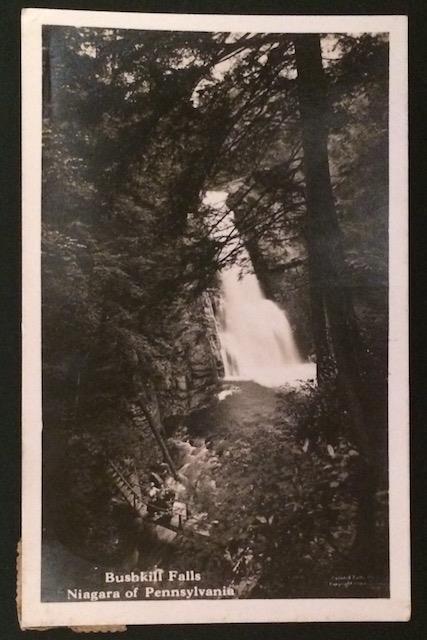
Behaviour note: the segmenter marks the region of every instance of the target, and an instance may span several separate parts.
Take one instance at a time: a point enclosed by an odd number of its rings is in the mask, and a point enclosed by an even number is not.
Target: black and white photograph
[[[24,84],[24,350],[24,392],[31,406],[24,410],[24,504],[23,577],[27,619],[65,624],[81,619],[91,623],[226,621],[354,619],[408,619],[409,609],[406,310],[406,164],[404,131],[405,19],[400,17],[356,18],[306,20],[302,17],[186,16],[170,17],[170,26],[150,15],[104,20],[90,12],[30,11],[26,27],[38,35],[34,61],[39,72]],[[37,83],[40,92],[32,99],[27,88]]]

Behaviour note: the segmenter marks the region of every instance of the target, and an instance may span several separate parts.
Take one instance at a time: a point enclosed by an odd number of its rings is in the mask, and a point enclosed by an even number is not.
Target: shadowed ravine
[[[206,537],[192,540],[189,552],[185,540],[159,540],[136,531],[120,540],[116,562],[92,562],[73,554],[56,540],[47,538],[45,542],[46,576],[44,583],[44,599],[49,600],[66,599],[66,588],[104,589],[104,571],[148,570],[158,566],[165,569],[190,566],[203,574],[202,585],[234,584],[240,597],[248,596],[258,579],[252,584],[240,581],[227,564],[211,567],[210,545],[234,535],[234,528],[240,523],[236,516],[236,507],[246,509],[245,504],[251,500],[251,480],[256,472],[249,460],[255,456],[263,461],[267,472],[269,451],[264,448],[274,434],[284,436],[288,430],[292,440],[292,424],[284,425],[281,405],[282,393],[252,381],[223,381],[217,399],[210,407],[191,416],[187,423],[187,434],[185,438],[171,437],[168,442],[179,470],[181,497],[187,501],[191,510],[201,516],[201,529],[209,533]],[[248,519],[256,519],[263,506],[254,504],[253,511],[245,514]],[[168,482],[178,488],[171,477]],[[289,446],[289,461],[293,455]],[[262,449],[257,451],[257,443]]]
[[[103,589],[105,571],[149,571],[155,568],[186,570],[190,568],[201,575],[200,587],[232,586],[236,597],[268,597],[272,591],[278,597],[349,595],[348,591],[333,583],[330,564],[333,555],[347,552],[354,538],[354,529],[348,517],[331,526],[331,515],[326,517],[327,531],[321,521],[328,509],[346,509],[351,515],[355,509],[351,496],[341,495],[342,507],[336,497],[337,478],[348,478],[347,467],[351,458],[350,445],[342,440],[335,445],[314,443],[298,429],[295,407],[316,389],[315,363],[302,361],[285,311],[264,295],[249,258],[245,255],[245,271],[237,265],[227,266],[220,272],[220,298],[214,322],[225,374],[208,406],[190,412],[179,429],[170,434],[167,443],[176,470],[173,475],[153,473],[152,495],[168,493],[185,508],[185,531],[178,534],[157,520],[146,519],[143,513],[126,514],[113,542],[117,551],[107,560],[93,564],[81,558],[75,558],[57,541],[46,538],[44,596],[47,600],[66,599],[66,588]],[[208,192],[204,203],[216,208],[226,208],[227,192]],[[299,576],[298,554],[304,558],[308,568]],[[113,519],[123,506],[119,498]],[[230,212],[224,219],[227,226],[234,215]],[[306,572],[313,576],[307,584]]]
[[[336,486],[351,468],[354,454],[345,441],[339,441],[334,447],[316,444],[308,438],[302,441],[298,435],[294,414],[286,410],[304,390],[287,387],[277,390],[250,381],[234,382],[225,381],[214,405],[208,410],[199,412],[189,420],[185,437],[171,437],[168,442],[179,470],[181,498],[186,500],[192,517],[197,519],[205,535],[161,540],[134,525],[118,539],[118,553],[115,561],[92,562],[74,555],[56,540],[45,540],[46,576],[43,595],[48,600],[66,599],[66,588],[105,589],[104,571],[122,572],[148,570],[155,568],[186,570],[190,567],[201,574],[200,588],[232,585],[237,597],[324,597],[325,593],[332,597],[358,596],[369,588],[373,596],[384,593],[385,586],[380,579],[369,577],[370,588],[365,579],[351,588],[333,576],[345,576],[351,569],[339,559],[345,556],[354,538],[354,529],[348,516],[355,508],[350,494]],[[331,562],[334,550],[338,551],[338,561]],[[304,572],[297,571],[303,558]],[[167,587],[181,586],[171,583]]]
[[[42,218],[41,223],[42,381],[42,600],[70,602],[69,589],[106,589],[105,572],[173,570],[198,572],[198,587],[235,590],[211,597],[264,598],[389,597],[389,532],[388,379],[397,381],[390,349],[396,348],[389,316],[389,280],[388,87],[390,50],[387,33],[271,33],[116,29],[47,25],[43,29]],[[405,425],[398,411],[392,411],[393,443]],[[31,393],[40,388],[38,367],[28,378]],[[36,491],[30,468],[27,483]],[[32,413],[28,432],[35,437]]]
[[[221,296],[216,324],[225,376],[219,384],[217,395],[206,408],[190,413],[186,421],[186,432],[169,437],[169,445],[177,469],[178,479],[167,477],[162,482],[188,509],[189,522],[199,538],[190,541],[191,553],[189,558],[180,537],[166,529],[144,525],[137,516],[127,533],[117,540],[117,559],[114,565],[99,563],[94,566],[81,559],[70,563],[68,551],[55,541],[47,542],[45,553],[48,569],[44,597],[49,600],[58,598],[58,584],[81,588],[101,589],[104,571],[112,569],[116,571],[175,567],[192,568],[203,576],[200,585],[232,584],[237,596],[248,597],[261,579],[261,570],[257,568],[239,574],[246,563],[241,560],[224,561],[231,554],[224,540],[233,540],[233,528],[239,520],[232,503],[235,499],[251,523],[262,517],[263,503],[251,504],[254,469],[252,463],[260,456],[267,462],[264,472],[268,476],[268,444],[273,437],[283,438],[288,433],[292,441],[292,425],[283,413],[283,385],[297,389],[303,381],[315,377],[315,364],[301,359],[285,312],[275,303],[264,296],[255,273],[241,273],[239,266],[233,265],[220,272]],[[212,567],[210,559],[205,558],[210,545],[222,540],[224,547],[219,565]],[[226,192],[208,192],[205,201],[219,207],[225,207]],[[292,447],[285,442],[281,460],[292,466]],[[66,589],[62,586],[62,597],[66,598]]]

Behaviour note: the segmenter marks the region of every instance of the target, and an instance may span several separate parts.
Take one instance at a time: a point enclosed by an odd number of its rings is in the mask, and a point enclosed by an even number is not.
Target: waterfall
[[[277,387],[288,382],[314,377],[315,365],[311,363],[303,362],[299,354],[286,313],[275,303],[264,296],[257,277],[254,273],[241,274],[239,266],[233,265],[223,269],[220,274],[221,282],[221,301],[218,320],[218,333],[221,346],[221,352],[226,379],[251,380],[268,387]],[[214,233],[217,237],[233,223],[233,213],[225,210],[226,192],[208,191],[205,196],[204,203],[226,214]],[[246,261],[250,262],[249,256],[245,254]]]

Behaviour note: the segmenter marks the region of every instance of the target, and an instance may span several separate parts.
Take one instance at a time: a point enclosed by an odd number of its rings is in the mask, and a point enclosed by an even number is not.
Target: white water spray
[[[290,325],[285,313],[278,305],[264,296],[256,275],[251,273],[240,276],[240,268],[236,265],[224,268],[221,273],[222,298],[219,316],[218,330],[226,379],[252,380],[267,387],[277,387],[288,382],[314,377],[314,364],[302,361],[295,343]],[[215,208],[224,210],[227,192],[207,191],[204,203]],[[219,233],[230,224],[233,213],[229,212],[217,228]]]

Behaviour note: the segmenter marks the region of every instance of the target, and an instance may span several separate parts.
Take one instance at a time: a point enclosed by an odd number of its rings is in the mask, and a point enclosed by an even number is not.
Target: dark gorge
[[[388,42],[382,34],[309,36],[305,35],[165,32],[44,26],[43,213],[42,262],[43,334],[43,600],[65,602],[67,590],[101,591],[105,572],[195,571],[201,576],[198,588],[214,592],[229,588],[239,598],[344,597],[386,597],[388,592],[387,407]],[[343,587],[344,575],[360,576]],[[178,579],[165,586],[176,591],[181,586]]]

